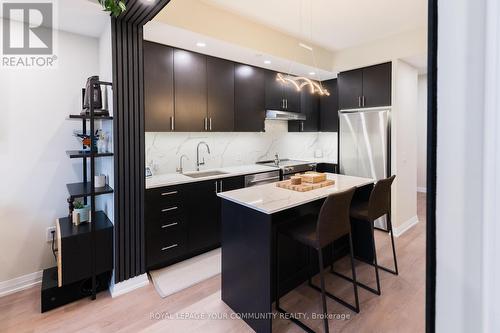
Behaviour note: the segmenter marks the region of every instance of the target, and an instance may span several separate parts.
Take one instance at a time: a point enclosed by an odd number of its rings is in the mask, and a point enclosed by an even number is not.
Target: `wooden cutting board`
[[[299,192],[304,192],[308,191],[325,187],[331,186],[335,184],[335,180],[325,180],[320,182],[314,183],[302,183],[299,185],[292,185],[290,180],[286,180],[284,181],[278,182],[277,181],[276,186],[282,188]]]

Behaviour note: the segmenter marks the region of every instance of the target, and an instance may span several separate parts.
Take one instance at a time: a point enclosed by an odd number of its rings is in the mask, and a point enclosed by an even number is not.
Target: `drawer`
[[[186,188],[182,186],[169,186],[171,187],[166,187],[151,189],[146,190],[146,201],[149,205],[154,206],[179,206],[185,196],[185,192]]]
[[[147,253],[147,263],[148,267],[166,263],[187,254],[187,232],[180,228],[178,230],[167,232],[158,232],[151,236],[146,243]]]
[[[186,221],[187,220],[184,216],[180,214],[178,214],[165,218],[159,218],[154,220],[150,227],[152,231],[157,232],[164,231],[168,231],[168,232],[180,229],[185,228],[187,224]]]

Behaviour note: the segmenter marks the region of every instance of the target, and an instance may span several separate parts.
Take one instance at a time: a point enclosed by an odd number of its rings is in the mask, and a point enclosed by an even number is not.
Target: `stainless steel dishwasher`
[[[276,182],[280,180],[280,174],[279,170],[275,170],[277,171],[272,171],[255,174],[245,176],[245,187],[249,187],[259,185]]]

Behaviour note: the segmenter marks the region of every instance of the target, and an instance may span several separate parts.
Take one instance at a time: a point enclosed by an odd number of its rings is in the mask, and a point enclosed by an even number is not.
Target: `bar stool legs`
[[[398,269],[396,255],[394,239],[392,224],[391,217],[391,213],[387,214],[388,231],[390,232],[392,248],[394,265],[394,270],[388,268],[380,265],[377,267],[385,271],[395,275],[398,275]]]
[[[358,281],[356,281],[354,273],[352,278],[340,273],[335,271],[332,263],[330,270],[331,273],[347,281],[349,281],[368,291],[369,291],[377,295],[381,295],[380,281],[378,269],[379,267],[377,263],[377,257],[374,236],[374,230],[373,223],[371,226],[373,238],[373,244],[372,242],[373,247],[374,259],[374,264],[367,263],[374,267],[376,279],[377,290]],[[353,256],[352,237],[350,240],[351,246],[350,250],[351,252],[351,259]],[[352,260],[352,266],[354,263]]]
[[[353,278],[351,281],[353,284],[353,288],[355,300],[355,305],[350,304],[338,297],[334,295],[327,291],[325,291],[326,296],[332,299],[348,308],[357,313],[360,311],[359,306],[359,301],[357,288],[356,277],[352,247],[352,239],[350,235],[349,239],[350,243],[350,254],[352,274]],[[312,283],[311,276],[308,281],[309,282],[309,286],[316,290],[321,292],[320,288]],[[333,263],[332,261],[331,267],[333,267]]]
[[[324,266],[323,265],[323,259],[322,250],[320,249],[318,250],[319,262],[319,270],[320,280],[321,290],[322,306],[324,318],[323,317],[324,325],[324,332],[329,333],[327,307],[325,293],[325,282],[323,270]]]

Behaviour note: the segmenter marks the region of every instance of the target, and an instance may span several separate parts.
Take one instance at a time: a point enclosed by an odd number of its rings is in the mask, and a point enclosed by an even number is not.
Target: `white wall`
[[[393,224],[396,228],[406,223],[411,223],[411,221],[416,221],[417,211],[417,202],[416,198],[417,186],[417,138],[416,121],[418,98],[418,70],[400,59],[393,62],[393,99],[391,135],[391,168],[396,177],[395,181],[392,187],[392,218]]]
[[[417,190],[421,192],[426,192],[426,184],[427,140],[427,74],[418,75],[418,96],[417,125]]]
[[[210,145],[211,155],[204,153],[206,164],[203,168],[207,169],[221,167],[253,164],[257,161],[273,159],[276,152],[280,153],[280,158],[313,159],[315,150],[320,148],[325,159],[333,163],[337,162],[337,133],[288,133],[288,122],[271,120],[265,123],[266,131],[261,133],[156,133],[150,132],[146,134],[146,165],[154,161],[157,173],[173,173],[179,164],[179,157],[183,154],[187,154],[190,160],[183,163],[185,171],[195,170],[196,158],[196,147],[199,141],[205,141]]]
[[[99,39],[99,55],[99,71],[100,79],[108,82],[112,82],[112,57],[111,22],[109,21],[105,26],[103,31]],[[98,172],[106,175],[108,183],[114,189],[114,162],[112,157],[98,158],[96,164]],[[110,220],[114,223],[114,199],[113,195],[105,195],[103,196],[98,196],[96,202],[97,209],[104,211]],[[103,130],[109,134],[109,142],[108,149],[112,151],[113,149],[113,121],[101,121],[100,125]],[[110,115],[113,115],[113,106],[112,89],[108,91],[108,99]]]
[[[81,128],[80,122],[65,120],[70,113],[78,113],[81,109],[81,90],[88,77],[99,72],[97,39],[57,31],[58,37],[58,68],[43,70],[26,69],[22,70],[10,70],[0,69],[1,114],[0,129],[0,226],[0,281],[4,281],[56,265],[50,249],[50,244],[46,242],[46,228],[55,225],[55,218],[67,215],[67,193],[65,184],[81,180],[81,161],[71,160],[65,155],[65,150],[78,149],[79,144],[72,134],[72,130]]]
[[[466,0],[454,0],[452,1],[439,1],[438,14],[439,19],[438,38],[437,115],[436,233],[436,332],[499,332],[484,327],[483,315],[485,311],[498,311],[498,294],[490,294],[494,301],[489,309],[482,306],[483,284],[483,262],[487,254],[482,251],[484,239],[482,232],[485,223],[498,225],[498,200],[495,205],[496,214],[493,219],[483,220],[484,199],[483,194],[483,183],[494,183],[495,178],[483,179],[484,163],[483,147],[488,138],[484,136],[484,100],[491,97],[498,108],[498,90],[485,95],[484,76],[490,69],[485,71],[484,64],[486,46],[490,51],[498,50],[498,25],[492,27],[493,39],[489,41],[489,45],[485,43],[486,12],[498,16],[498,7],[494,10],[486,10],[486,4],[492,2],[483,0],[470,1]],[[495,261],[491,268],[498,268],[498,255]],[[498,77],[499,72],[491,72]],[[498,168],[494,174],[498,176]],[[498,285],[498,277],[494,284]]]

